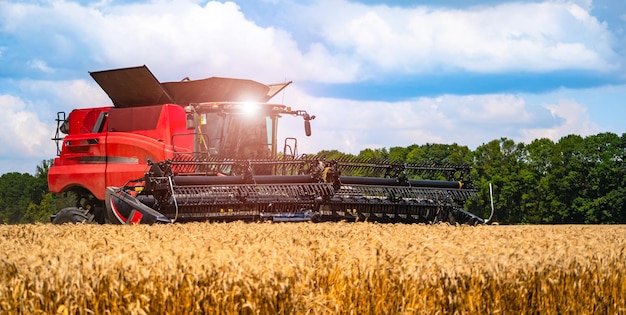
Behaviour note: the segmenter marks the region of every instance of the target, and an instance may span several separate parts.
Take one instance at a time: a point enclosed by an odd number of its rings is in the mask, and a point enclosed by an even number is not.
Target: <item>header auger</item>
[[[288,115],[303,118],[306,136],[311,134],[310,121],[316,117],[302,110],[294,110],[284,105],[267,102],[291,82],[269,85],[248,80],[217,78],[161,83],[144,66],[96,72],[90,74],[111,98],[115,106],[73,110],[66,119],[64,114],[57,117],[58,127],[54,139],[59,145],[59,154],[49,172],[49,185],[52,192],[73,191],[80,197],[77,206],[63,209],[52,218],[54,223],[79,222],[118,223],[122,224],[244,220],[251,221],[360,221],[422,223],[445,222],[467,224],[485,223],[483,219],[461,209],[464,201],[475,193],[467,166],[411,164],[378,160],[332,159],[314,155],[297,155],[297,138],[285,138],[282,152],[278,152],[277,129],[278,118]]]

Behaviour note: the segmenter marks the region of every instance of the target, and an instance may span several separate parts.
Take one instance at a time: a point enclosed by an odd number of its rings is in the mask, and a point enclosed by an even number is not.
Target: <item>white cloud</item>
[[[56,81],[42,80],[22,80],[17,84],[22,94],[29,95],[29,99],[38,104],[38,110],[48,109],[52,111],[71,111],[71,109],[104,106],[110,106],[112,102],[101,88],[93,81],[89,83],[84,80],[60,80]]]
[[[536,139],[543,138],[547,138],[553,141],[557,141],[562,137],[572,134],[583,136],[595,134],[601,131],[601,128],[591,121],[586,109],[583,105],[579,104],[574,100],[562,99],[556,104],[546,105],[545,108],[550,111],[551,115],[562,119],[563,123],[549,128],[536,128],[522,129],[523,137],[522,142],[529,143]]]
[[[53,73],[55,69],[50,68],[46,63],[45,61],[38,59],[33,59],[28,62],[28,66],[33,69],[46,73]]]
[[[282,129],[279,139],[289,136],[299,137],[301,152],[312,153],[327,149],[334,149],[355,154],[366,148],[375,148],[399,146],[405,147],[413,144],[436,143],[457,143],[474,149],[481,144],[503,137],[525,142],[532,139],[550,136],[558,138],[570,133],[587,134],[593,131],[593,126],[586,115],[584,107],[566,103],[554,107],[529,104],[523,97],[509,94],[504,94],[425,97],[409,101],[391,102],[374,102],[327,98],[315,98],[307,95],[295,88],[287,93],[286,103],[298,109],[304,109],[318,117],[313,122],[313,134],[311,138],[304,138],[301,119],[283,118]]]
[[[254,77],[258,80],[276,81],[285,77],[300,79],[324,78],[333,81],[346,81],[352,78],[350,69],[357,66],[346,64],[347,59],[333,56],[322,45],[314,44],[305,51],[300,51],[290,34],[285,31],[271,27],[261,27],[246,18],[235,3],[229,2],[224,3],[210,2],[203,6],[188,2],[177,2],[175,7],[168,2],[118,6],[103,12],[92,12],[92,19],[90,23],[97,25],[87,36],[92,37],[100,48],[95,59],[118,66],[147,64],[161,80],[180,80],[181,71],[193,78],[205,77],[209,72],[213,75]]]
[[[246,17],[235,3],[184,1],[162,1],[130,4],[99,3],[86,7],[74,2],[54,1],[43,5],[11,3],[0,4],[6,18],[2,21],[4,31],[13,34],[26,42],[35,37],[34,47],[44,45],[53,55],[47,64],[40,58],[33,58],[32,65],[50,72],[64,60],[69,62],[78,57],[87,62],[114,67],[121,67],[147,64],[160,79],[177,80],[182,76],[197,78],[212,75],[253,77],[258,80],[272,82],[285,78],[333,83],[350,82],[380,75],[413,74],[458,70],[482,73],[499,73],[505,71],[610,70],[615,68],[617,55],[610,47],[614,39],[605,25],[589,14],[590,6],[586,1],[577,2],[508,3],[491,7],[474,7],[466,9],[399,8],[384,6],[368,6],[341,0],[317,2],[311,6],[283,5],[312,32],[318,32],[317,41],[299,45],[288,30],[260,26]]]
[[[451,117],[456,120],[460,120],[472,123],[478,125],[482,124],[493,125],[512,125],[517,126],[521,124],[527,124],[532,122],[536,117],[528,110],[528,106],[525,101],[521,97],[510,94],[488,94],[486,95],[466,95],[462,96],[452,95],[446,95],[435,99],[441,110],[445,112],[447,116]],[[431,100],[429,97],[422,100],[427,102]]]
[[[569,2],[508,3],[492,7],[480,7],[465,9],[433,9],[421,6],[411,9],[353,4],[346,1],[320,2],[312,11],[319,12],[334,10],[342,14],[313,14],[312,19],[320,18],[314,22],[330,44],[340,49],[353,52],[363,65],[371,64],[385,71],[399,71],[405,73],[417,73],[446,70],[463,70],[482,73],[509,71],[546,71],[570,69],[610,70],[615,68],[614,59],[618,57],[611,48],[612,36],[605,25],[589,14],[588,7]],[[343,10],[336,10],[336,6],[342,6]]]
[[[33,112],[27,109],[27,104],[20,98],[10,95],[0,95],[0,125],[3,126],[3,131],[0,135],[0,156],[11,159],[17,157],[24,158],[39,157],[42,159],[47,159],[53,157],[55,153],[53,144],[50,140],[53,128],[40,120],[38,116]]]

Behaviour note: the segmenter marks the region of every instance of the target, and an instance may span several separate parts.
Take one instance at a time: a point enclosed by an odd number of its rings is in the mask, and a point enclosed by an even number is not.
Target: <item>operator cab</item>
[[[247,158],[260,159],[269,158],[276,155],[277,149],[277,121],[280,114],[286,111],[287,106],[262,103],[226,102],[228,103],[207,103],[195,104],[185,107],[187,115],[187,130],[193,130],[194,136],[194,152],[207,153],[211,156],[236,159]]]

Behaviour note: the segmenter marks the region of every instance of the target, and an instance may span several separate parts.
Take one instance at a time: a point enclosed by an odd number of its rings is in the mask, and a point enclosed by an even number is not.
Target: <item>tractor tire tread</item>
[[[79,223],[92,223],[95,217],[86,210],[82,208],[72,207],[68,207],[64,208],[57,213],[53,221],[54,224],[61,224],[70,223],[74,224]]]

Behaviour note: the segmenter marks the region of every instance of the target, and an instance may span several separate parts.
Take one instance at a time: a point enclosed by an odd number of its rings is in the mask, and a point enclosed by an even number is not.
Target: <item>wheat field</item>
[[[280,224],[258,223],[193,223],[147,226],[53,225],[49,224],[0,226],[0,313],[6,314],[329,314],[626,314],[626,226],[496,226],[400,225],[366,223]]]

